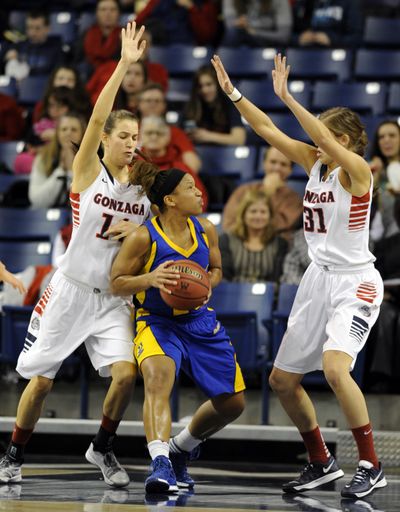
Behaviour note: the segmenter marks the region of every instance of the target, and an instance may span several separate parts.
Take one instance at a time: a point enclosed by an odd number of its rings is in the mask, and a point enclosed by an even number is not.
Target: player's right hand
[[[159,289],[171,294],[171,291],[165,285],[171,285],[173,286],[177,284],[180,277],[179,271],[171,268],[167,268],[169,264],[173,263],[173,259],[160,264],[153,272],[149,273],[150,283],[151,286]]]

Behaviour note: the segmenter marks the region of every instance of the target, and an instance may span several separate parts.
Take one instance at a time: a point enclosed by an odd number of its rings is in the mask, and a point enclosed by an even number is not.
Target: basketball
[[[205,300],[207,299],[210,287],[210,281],[206,270],[196,263],[190,260],[177,260],[168,265],[168,267],[178,270],[181,277],[177,280],[177,284],[173,286],[165,285],[173,293],[169,294],[160,289],[161,298],[171,307],[182,310],[190,310],[202,305]]]

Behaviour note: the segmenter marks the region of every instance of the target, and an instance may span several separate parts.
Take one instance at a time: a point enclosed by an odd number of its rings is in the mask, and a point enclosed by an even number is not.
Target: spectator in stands
[[[23,110],[17,103],[13,97],[0,93],[0,142],[12,141],[20,139],[23,135],[25,123],[23,115]]]
[[[202,191],[203,199],[203,210],[206,211],[208,204],[208,193],[203,183],[196,172],[183,162],[182,152],[180,151],[179,147],[171,144],[171,129],[162,116],[149,116],[142,119],[140,127],[140,135],[143,146],[143,151],[151,160],[151,162],[158,166],[162,170],[173,168],[178,168],[189,173],[193,176],[197,188]]]
[[[370,371],[373,375],[374,385],[372,389],[381,392],[399,392],[400,378],[400,347],[399,343],[400,329],[400,285],[394,282],[400,283],[400,230],[395,234],[382,240],[375,246],[376,266],[383,278],[385,287],[384,297],[377,322],[375,342],[372,349],[372,353]],[[400,229],[400,196],[396,195],[393,216]],[[385,281],[393,280],[391,285]]]
[[[142,39],[146,41],[146,47],[140,60],[145,64],[147,78],[149,82],[160,84],[164,92],[166,92],[168,88],[168,82],[169,78],[167,69],[161,64],[156,62],[150,61],[149,56],[149,50],[152,39],[151,33],[149,31],[145,31]],[[98,96],[117,66],[118,60],[111,60],[97,67],[97,68],[91,77],[87,85],[87,89],[94,104]]]
[[[240,116],[235,108],[219,87],[215,71],[211,65],[205,65],[200,67],[194,76],[190,98],[184,109],[183,122],[185,130],[195,144],[241,145],[245,143],[246,136],[245,129],[242,124]]]
[[[285,257],[283,264],[283,270],[281,278],[281,283],[292,284],[299,285],[304,273],[311,262],[308,252],[308,246],[305,239],[303,226],[295,231],[293,239],[292,245]]]
[[[271,211],[268,197],[262,191],[250,190],[243,197],[238,206],[236,221],[231,232],[222,234],[220,238],[220,246],[222,262],[223,277],[230,281],[245,281],[249,282],[266,281],[279,281],[282,271],[283,259],[287,250],[287,241],[277,235],[271,220]]]
[[[265,150],[263,168],[265,175],[263,180],[254,181],[240,185],[231,195],[223,211],[223,229],[228,232],[234,226],[237,213],[238,206],[242,198],[248,190],[254,190],[263,191],[269,198],[271,206],[272,216],[272,223],[278,233],[288,232],[294,228],[302,214],[302,198],[293,190],[287,186],[286,181],[290,175],[292,170],[292,164],[288,158],[275,148],[271,147]]]
[[[370,165],[373,172],[376,195],[375,201],[377,210],[371,226],[371,237],[376,241],[383,237],[387,237],[399,232],[398,225],[394,218],[393,213],[395,198],[395,194],[400,192],[400,127],[396,121],[392,120],[384,120],[378,125],[372,145]],[[377,225],[381,225],[381,229],[377,229]]]
[[[139,95],[138,112],[140,118],[151,116],[160,116],[165,117],[167,107],[167,103],[164,91],[159,84],[150,82],[144,86]],[[197,173],[201,167],[201,161],[195,150],[192,142],[182,129],[174,125],[170,125],[171,145],[178,147],[181,154],[182,161],[194,171]]]
[[[56,36],[49,36],[50,27],[48,13],[42,10],[29,12],[26,19],[26,33],[27,39],[12,46],[5,54],[5,73],[10,76],[20,80],[29,75],[47,74],[51,72],[55,64],[61,63],[63,54],[62,49],[62,43],[60,38]]]
[[[180,43],[181,44],[214,45],[218,37],[218,16],[219,12],[217,0],[150,0],[144,8],[137,13],[136,22],[138,25],[145,24],[147,28],[152,34],[154,43],[159,45]]]
[[[72,164],[76,150],[74,144],[78,145],[81,141],[86,127],[86,122],[79,114],[69,113],[62,116],[58,121],[56,132],[52,140],[46,145],[42,149],[35,159],[33,165],[29,185],[29,198],[32,206],[37,208],[44,207],[59,207],[68,205],[70,183],[72,180]]]
[[[74,101],[74,111],[78,111],[87,118],[90,116],[92,107],[89,96],[81,80],[78,72],[76,68],[70,65],[60,65],[55,68],[50,76],[42,99],[35,106],[32,117],[33,122],[38,122],[43,115],[43,111],[49,102],[49,97],[55,88],[60,87],[67,87],[73,91]]]
[[[138,109],[139,95],[141,91],[147,82],[147,75],[146,68],[143,62],[139,60],[129,66],[128,70],[123,79],[115,100],[114,109],[124,109],[136,114]]]
[[[363,27],[363,6],[361,0],[296,0],[293,7],[294,13],[294,43],[303,46],[338,47],[355,47],[361,42]]]
[[[119,4],[117,0],[98,0],[96,8],[96,23],[85,32],[83,43],[84,55],[86,60],[94,69],[110,60],[118,60],[121,48],[120,37],[120,23],[119,25],[120,13]]]
[[[33,127],[34,133],[45,143],[53,139],[58,119],[69,111],[77,111],[77,106],[75,96],[72,90],[68,87],[64,86],[60,86],[52,89],[47,97],[44,98],[42,113],[38,121],[34,122]]]
[[[225,33],[222,42],[222,46],[238,46],[243,45],[255,47],[279,46],[288,44],[291,36],[292,24],[292,12],[290,4],[288,0],[233,0],[233,17],[224,17],[225,27]]]

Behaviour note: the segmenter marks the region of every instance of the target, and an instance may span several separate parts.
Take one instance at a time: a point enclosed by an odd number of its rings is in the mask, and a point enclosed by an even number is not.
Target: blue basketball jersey
[[[151,248],[150,257],[140,273],[147,273],[152,271],[165,261],[188,259],[195,262],[207,271],[209,264],[209,245],[207,236],[203,227],[196,217],[189,217],[187,220],[193,242],[192,246],[186,250],[176,245],[163,231],[157,216],[143,223],[149,231],[151,240]],[[170,307],[162,299],[158,288],[152,287],[135,295],[135,302],[141,304],[137,311],[137,321],[150,314],[159,315],[165,317],[174,317],[178,316],[188,318],[192,318],[200,314],[206,306],[201,306],[193,310],[178,310]]]

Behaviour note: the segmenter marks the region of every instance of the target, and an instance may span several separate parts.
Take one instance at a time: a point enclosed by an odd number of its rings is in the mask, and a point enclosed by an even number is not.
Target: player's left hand
[[[212,286],[210,285],[209,291],[207,297],[207,298],[203,303],[203,305],[206,305],[209,301],[211,297],[212,293]],[[208,272],[208,274],[211,281],[211,274],[212,276],[211,272]]]
[[[105,236],[109,236],[111,240],[119,240],[126,237],[137,229],[140,225],[133,222],[125,220],[121,220],[109,228],[104,234]]]
[[[121,59],[129,64],[136,62],[140,59],[146,46],[146,41],[144,40],[140,41],[141,38],[145,29],[143,25],[137,33],[136,30],[136,22],[128,22],[126,28],[122,28],[121,33],[121,42],[122,46],[121,51]]]
[[[226,94],[232,94],[234,87],[230,79],[228,74],[225,69],[221,60],[218,55],[215,54],[211,60],[211,62],[217,74],[218,81],[221,88]]]
[[[287,100],[290,95],[287,86],[288,78],[290,70],[290,66],[286,66],[286,56],[282,57],[280,53],[275,55],[274,60],[275,68],[272,72],[273,84],[275,94],[284,102]]]

